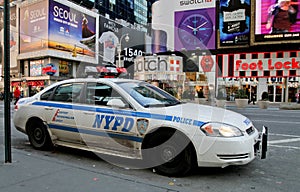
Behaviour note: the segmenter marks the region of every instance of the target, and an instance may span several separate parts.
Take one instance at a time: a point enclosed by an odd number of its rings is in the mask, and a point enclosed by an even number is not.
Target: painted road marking
[[[291,138],[293,139],[288,139],[276,140],[268,141],[269,144],[274,144],[287,143],[296,142],[300,141],[300,138]]]
[[[300,147],[290,146],[274,145],[269,145],[268,143],[268,146],[273,147],[282,148],[295,149],[300,150]]]
[[[296,142],[300,141],[300,136],[295,135],[281,134],[273,134],[271,133],[268,135],[272,136],[276,136],[289,137],[293,137],[288,139],[284,139],[268,141],[268,146],[273,147],[282,148],[293,149],[300,150],[300,147],[294,146],[281,145],[277,145],[275,144],[287,143]]]
[[[273,121],[261,120],[251,120],[254,122],[263,122],[270,123],[285,124],[299,124],[300,126],[300,122],[296,122],[286,121],[277,121],[271,120]]]

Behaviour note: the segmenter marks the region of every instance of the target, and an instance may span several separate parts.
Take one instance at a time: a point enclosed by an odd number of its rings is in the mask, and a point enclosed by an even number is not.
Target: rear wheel
[[[188,139],[183,134],[178,131],[173,132],[165,131],[161,131],[151,136],[150,143],[147,144],[145,151],[145,155],[146,161],[150,162],[157,173],[164,175],[171,176],[182,176],[187,174],[193,168],[194,164],[194,159],[195,155],[193,146]]]
[[[30,123],[28,129],[27,127],[27,132],[29,140],[32,146],[36,149],[45,150],[49,150],[52,146],[52,142],[48,132],[45,125],[40,121],[36,121],[35,119],[35,121]]]

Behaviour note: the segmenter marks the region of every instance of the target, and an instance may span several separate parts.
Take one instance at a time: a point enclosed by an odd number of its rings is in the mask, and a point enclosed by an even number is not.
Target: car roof
[[[113,83],[122,82],[142,82],[142,81],[130,79],[114,78],[99,78],[90,77],[86,78],[79,78],[69,79],[57,82],[60,84],[62,83],[75,82],[99,82],[97,81],[104,82],[115,82]]]

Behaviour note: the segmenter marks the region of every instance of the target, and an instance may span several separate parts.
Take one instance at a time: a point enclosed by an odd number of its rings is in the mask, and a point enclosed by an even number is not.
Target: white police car
[[[31,145],[37,149],[48,149],[54,145],[66,146],[95,152],[99,154],[105,154],[111,157],[125,157],[125,159],[137,159],[141,162],[138,166],[142,168],[154,168],[158,173],[166,175],[183,175],[190,171],[194,166],[217,167],[225,167],[231,165],[242,165],[251,162],[258,155],[265,159],[267,136],[266,129],[260,134],[248,118],[240,114],[225,109],[191,103],[183,103],[159,88],[141,81],[122,79],[107,79],[87,78],[85,79],[72,79],[56,83],[46,88],[32,97],[20,99],[16,105],[13,121],[16,129],[28,135]]]

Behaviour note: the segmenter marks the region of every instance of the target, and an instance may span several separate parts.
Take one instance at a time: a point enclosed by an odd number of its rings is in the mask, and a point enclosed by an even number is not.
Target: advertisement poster
[[[118,57],[118,52],[117,48],[120,43],[121,46],[121,60],[124,61],[124,66],[127,67],[134,63],[134,58],[142,55],[145,51],[145,33],[132,29],[123,26],[109,19],[100,16],[99,23],[100,21],[99,28],[99,39],[98,37],[99,46],[100,60],[110,63],[115,64]],[[125,40],[126,34],[128,34],[128,41]]]
[[[216,1],[209,0],[205,1],[191,1],[173,0],[170,7],[170,0],[160,0],[152,3],[152,21],[151,25],[152,35],[152,53],[165,52],[163,51],[170,50],[180,51],[183,49],[189,50],[202,49],[215,49],[216,45],[215,41],[216,7]]]
[[[219,22],[220,40],[220,47],[225,46],[232,46],[249,45],[250,39],[250,21],[251,11],[250,0],[220,0]]]
[[[16,12],[16,6],[14,6],[10,8],[10,66],[11,74],[16,73],[18,72],[17,65],[17,58],[16,60],[18,53],[18,34],[16,24],[17,13]],[[3,63],[3,59],[4,49],[3,50],[4,44],[4,39],[3,16],[3,8],[0,12],[0,55],[0,60],[1,64]]]
[[[183,11],[179,11],[174,13],[175,21],[175,33],[174,31],[175,37],[174,41],[175,43],[175,50],[180,50],[184,48],[187,50],[196,50],[197,48],[204,49],[215,49],[215,30],[214,32],[215,24],[215,8],[207,8],[205,9],[193,10]]]
[[[299,13],[300,9],[299,0],[288,0],[290,1],[282,0],[256,0],[255,3],[255,32],[254,43],[277,41],[286,42],[287,40],[291,40],[291,42],[295,42],[295,40],[300,40],[300,15]]]
[[[46,49],[47,47],[48,33],[48,1],[42,1],[25,7],[21,7],[20,10],[20,29],[19,27],[20,33],[20,53],[31,52],[37,50]]]
[[[77,10],[71,8],[67,6],[54,1],[50,0],[49,11],[49,47],[66,51],[71,51],[76,50],[77,54],[81,54],[90,56],[95,57],[96,27],[96,18],[92,17]]]

